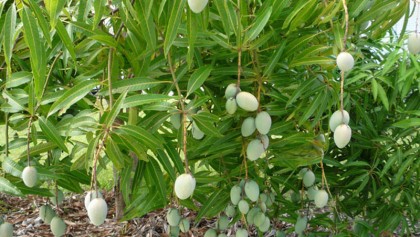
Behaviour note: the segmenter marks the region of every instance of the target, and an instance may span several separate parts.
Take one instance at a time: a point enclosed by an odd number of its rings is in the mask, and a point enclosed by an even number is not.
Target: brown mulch
[[[81,237],[87,236],[91,237],[116,236],[120,237],[131,236],[169,236],[165,233],[168,227],[165,218],[166,214],[166,210],[158,210],[148,214],[143,217],[123,222],[117,222],[114,218],[115,214],[115,210],[111,193],[103,193],[109,208],[107,218],[104,224],[97,226],[91,225],[84,206],[84,195],[77,195],[67,196],[60,208],[54,210],[60,215],[67,225],[66,237],[70,237],[74,236]],[[14,225],[14,236],[27,237],[37,236],[48,237],[53,237],[49,225],[44,223],[39,217],[39,207],[47,203],[47,198],[30,195],[26,197],[16,197],[3,194],[0,194],[0,215],[5,217],[5,221]],[[190,236],[204,236],[203,231],[207,231],[202,228],[192,228]]]
[[[83,237],[87,236],[92,237],[116,236],[121,237],[132,236],[153,237],[157,236],[168,237],[167,231],[168,225],[165,219],[166,215],[166,210],[162,209],[150,213],[141,218],[136,218],[130,221],[118,222],[114,219],[115,211],[112,192],[103,193],[109,208],[107,218],[104,224],[97,226],[91,225],[84,206],[84,195],[67,195],[63,203],[60,208],[55,210],[67,224],[67,228],[66,237]],[[16,197],[0,193],[0,216],[4,216],[6,221],[14,225],[14,236],[25,237],[41,236],[44,237],[53,237],[49,225],[44,223],[39,216],[39,208],[48,202],[48,199],[37,196],[29,195],[26,197]],[[204,236],[205,231],[210,228],[214,228],[215,224],[215,220],[202,220],[198,226],[191,228],[190,232],[186,234],[180,234],[181,237],[191,236],[193,237]],[[194,221],[196,213],[185,210],[183,213],[184,217]],[[227,234],[231,234],[233,230],[228,230]]]

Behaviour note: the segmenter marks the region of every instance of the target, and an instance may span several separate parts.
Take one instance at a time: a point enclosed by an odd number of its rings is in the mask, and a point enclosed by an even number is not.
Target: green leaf
[[[212,67],[210,66],[203,66],[196,70],[191,76],[188,82],[187,93],[187,97],[193,93],[196,90],[201,87],[201,86],[209,76],[212,70]]]
[[[70,55],[75,62],[76,58],[76,54],[74,48],[73,43],[64,25],[61,21],[57,21],[59,22],[56,22],[56,29],[59,36],[64,45],[70,54]]]
[[[93,23],[92,25],[95,27],[98,25],[103,15],[105,8],[106,0],[94,0],[93,7],[94,5],[94,11],[95,11]]]
[[[57,144],[56,144],[52,142],[47,142],[45,143],[41,143],[30,148],[29,155],[31,157],[36,156],[49,151],[57,147]],[[27,151],[24,151],[19,157],[19,159],[22,159],[27,157]]]
[[[237,36],[237,28],[238,23],[237,21],[238,19],[235,11],[233,6],[232,5],[231,1],[214,1],[213,3],[216,7],[218,11],[224,30],[225,35],[231,35],[232,30]]]
[[[150,158],[148,163],[146,166],[146,171],[152,179],[151,181],[154,182],[147,185],[157,188],[158,192],[160,195],[162,200],[165,200],[164,202],[166,203],[166,184],[163,178],[163,174],[161,170],[160,166],[156,160],[152,158]]]
[[[9,9],[6,14],[3,31],[4,37],[3,43],[4,53],[4,58],[9,70],[11,67],[11,61],[12,53],[14,45],[14,39],[16,24],[16,8],[14,3],[10,5]]]
[[[111,128],[116,118],[120,112],[121,109],[123,105],[124,100],[127,94],[127,92],[123,92],[117,100],[113,105],[111,111],[108,113],[107,114],[104,120],[104,124],[105,128]]]
[[[176,179],[176,175],[174,169],[174,168],[171,163],[169,157],[165,151],[161,149],[158,149],[157,152],[157,157],[160,162],[173,181],[177,180]]]
[[[95,40],[108,46],[110,46],[116,48],[118,44],[118,42],[111,36],[107,34],[102,31],[82,22],[78,21],[73,21],[70,23],[79,29],[80,29],[91,39]],[[94,30],[91,29],[94,28]]]
[[[270,60],[267,65],[264,71],[263,76],[263,77],[266,76],[272,75],[271,74],[275,67],[278,63],[283,53],[286,43],[286,41],[283,41],[281,45],[278,48],[274,54],[274,56],[270,58]]]
[[[179,174],[180,173],[185,173],[184,165],[178,152],[175,148],[172,143],[167,142],[164,146],[166,151],[168,155],[171,159],[175,166]]]
[[[420,126],[420,118],[409,118],[411,119],[407,119],[401,120],[393,124],[392,125],[392,126],[402,128],[404,129],[417,127]]]
[[[0,192],[3,192],[11,195],[22,196],[23,196],[22,192],[8,180],[3,177],[0,177]]]
[[[126,133],[121,132],[119,133],[114,133],[113,131],[112,136],[113,140],[119,142],[119,143],[124,145],[128,150],[134,152],[137,157],[137,158],[141,160],[148,161],[148,157],[145,149],[143,144],[138,141],[137,139]]]
[[[218,117],[207,112],[200,112],[202,113],[197,113],[192,116],[194,121],[201,131],[203,131],[206,135],[218,137],[222,137],[223,136],[219,131],[214,125],[215,122],[218,121]]]
[[[212,194],[206,201],[200,209],[195,219],[196,220],[196,224],[198,224],[204,216],[213,216],[208,214],[211,212],[214,214],[217,213],[225,208],[229,198],[229,194],[225,188],[221,188],[219,189],[215,189],[218,191],[214,191]]]
[[[49,120],[42,117],[39,117],[39,125],[43,132],[49,139],[51,141],[57,144],[57,146],[67,153],[69,152],[63,140],[58,132],[57,128],[52,124]]]
[[[376,101],[378,93],[378,84],[376,80],[374,79],[372,79],[371,84],[373,97],[374,99],[374,101]]]
[[[28,2],[30,7],[34,13],[38,21],[38,23],[43,33],[44,37],[50,47],[52,44],[50,33],[50,29],[46,20],[43,14],[39,4],[35,1],[31,0],[30,1],[26,1]]]
[[[123,109],[124,108],[128,108],[137,106],[147,104],[164,101],[172,100],[176,100],[178,98],[176,97],[167,95],[157,94],[138,94],[140,95],[135,95],[127,97],[124,101]]]
[[[158,148],[162,148],[162,141],[155,137],[153,134],[146,130],[138,126],[130,125],[124,125],[122,126],[121,126],[116,130],[115,131],[120,134],[123,133],[131,136],[148,148],[153,150]]]
[[[25,41],[29,47],[31,65],[34,78],[34,82],[35,93],[38,100],[41,101],[42,91],[45,83],[46,73],[46,53],[43,41],[41,41],[39,34],[39,30],[36,24],[36,20],[29,9],[30,8],[24,7],[21,13],[22,14],[21,18],[25,32]]]
[[[23,167],[21,166],[9,157],[5,157],[4,161],[2,163],[2,167],[3,171],[12,175],[20,178],[23,170]]]
[[[332,58],[319,56],[312,56],[314,57],[310,57],[300,58],[296,59],[291,62],[290,67],[294,67],[306,65],[311,65],[315,64],[324,65],[332,65],[336,62]]]
[[[32,75],[30,72],[24,71],[20,71],[13,73],[10,78],[6,81],[6,88],[11,88],[16,87],[27,83],[32,80]]]
[[[164,49],[164,55],[167,55],[170,49],[176,38],[178,32],[178,28],[181,23],[182,15],[184,11],[186,0],[174,0],[170,2],[172,2],[170,18],[167,25],[165,32]]]
[[[45,0],[44,3],[45,3],[45,7],[50,17],[50,22],[51,28],[55,28],[57,22],[59,22],[59,15],[63,8],[66,2],[66,0]]]
[[[113,94],[117,93],[121,93],[125,91],[129,92],[142,90],[149,89],[162,84],[166,84],[173,83],[172,81],[159,81],[146,77],[136,77],[134,78],[133,78],[122,80],[117,81],[112,83],[112,92]],[[99,95],[106,95],[108,92],[108,88],[106,85],[104,88],[100,90]]]
[[[265,27],[271,15],[272,11],[272,7],[271,6],[267,8],[266,8],[260,13],[257,16],[252,26],[246,33],[244,41],[244,44],[246,44],[255,39]]]
[[[192,66],[194,56],[195,48],[195,43],[197,38],[198,26],[198,20],[199,15],[195,14],[191,11],[188,11],[187,20],[187,25],[188,43],[188,47],[187,62],[190,69]]]
[[[156,39],[157,41],[156,32],[156,28],[154,23],[152,14],[150,14],[150,9],[148,9],[148,6],[145,6],[145,2],[140,2],[140,7],[141,9],[139,14],[138,15],[140,19],[140,28],[149,48],[154,50],[156,47]],[[152,1],[148,1],[152,3],[154,2]]]
[[[389,102],[385,91],[381,84],[378,83],[377,85],[378,87],[378,91],[379,97],[381,100],[384,106],[387,111],[389,110]]]
[[[105,151],[108,157],[112,162],[117,170],[121,170],[124,166],[125,160],[124,158],[125,156],[121,151],[118,146],[112,139],[112,138],[108,136],[106,143],[106,147]]]
[[[87,95],[92,89],[99,84],[99,82],[95,80],[86,80],[82,82],[81,82],[65,92],[64,93],[60,98],[56,100],[50,108],[50,110],[48,114],[48,117],[60,110],[63,112],[67,109],[72,105]]]

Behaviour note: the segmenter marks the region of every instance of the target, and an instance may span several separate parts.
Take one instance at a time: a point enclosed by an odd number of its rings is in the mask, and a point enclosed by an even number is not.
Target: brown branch
[[[186,173],[190,173],[188,161],[187,152],[187,112],[185,108],[184,101],[175,73],[174,68],[172,62],[171,54],[172,53],[168,52],[167,57],[169,67],[173,82],[177,92],[182,112],[183,130],[183,148],[184,158]]]

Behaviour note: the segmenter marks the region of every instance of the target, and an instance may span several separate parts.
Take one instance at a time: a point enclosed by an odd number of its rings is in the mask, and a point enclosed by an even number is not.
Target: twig
[[[172,62],[171,54],[172,53],[168,52],[167,57],[169,67],[173,82],[177,91],[178,97],[182,112],[183,130],[183,145],[184,161],[185,165],[186,173],[190,173],[188,161],[187,152],[187,112],[185,108],[184,101],[175,73],[174,68]]]
[[[238,60],[237,65],[238,65],[237,80],[237,85],[238,89],[240,87],[240,83],[242,66],[242,34],[241,15],[241,0],[238,0],[237,2],[237,6],[238,10],[237,17],[238,24],[237,41]]]
[[[343,2],[343,6],[345,13],[345,32],[343,40],[343,47],[342,51],[345,51],[346,49],[347,39],[348,35],[349,21],[349,15],[347,6],[346,1],[347,0],[342,0]]]

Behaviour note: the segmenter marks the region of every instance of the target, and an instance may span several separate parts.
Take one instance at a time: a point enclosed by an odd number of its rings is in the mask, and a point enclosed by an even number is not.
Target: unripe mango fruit
[[[341,71],[348,71],[352,69],[354,65],[354,59],[352,55],[350,53],[346,52],[342,52],[337,56],[336,63],[337,61],[337,65]]]
[[[420,33],[414,33],[416,32],[412,33],[411,33],[408,38],[408,48],[409,52],[413,54],[417,54],[420,53]]]
[[[268,133],[270,130],[272,122],[271,117],[267,112],[263,111],[259,113],[258,113],[255,119],[255,125],[259,133],[264,135]]]
[[[174,187],[176,196],[180,199],[183,200],[184,200],[188,198],[192,195],[196,185],[196,181],[194,177],[190,174],[185,173],[177,177]]]
[[[50,227],[51,229],[51,230],[55,237],[60,237],[64,235],[66,231],[66,225],[64,221],[60,218],[56,216],[52,219]]]
[[[331,116],[329,122],[329,126],[332,132],[335,132],[335,129],[341,124],[348,124],[350,120],[349,114],[346,110],[340,111],[342,110],[336,110]],[[325,140],[324,141],[325,143]]]
[[[104,223],[104,221],[105,221],[108,209],[107,205],[104,199],[102,198],[94,198],[90,203],[87,210],[88,216],[90,220],[94,225],[98,226]]]
[[[24,183],[27,187],[33,187],[36,185],[37,179],[37,172],[36,168],[31,166],[26,166],[28,167],[25,167],[22,173],[22,179]]]
[[[338,148],[343,148],[350,142],[352,134],[352,130],[351,130],[350,126],[349,126],[345,124],[340,124],[336,129],[334,133],[334,141]]]
[[[257,110],[259,105],[258,101],[255,96],[248,92],[241,91],[243,92],[239,92],[236,96],[236,101],[239,107],[247,111],[251,111],[249,112],[255,111]]]
[[[208,2],[208,0],[188,0],[188,4],[192,12],[193,11],[195,13],[199,13],[204,10],[204,9]]]
[[[254,181],[253,180],[249,180],[245,183],[245,187],[244,188],[246,196],[252,201],[255,202],[257,201],[260,193],[258,184]]]

